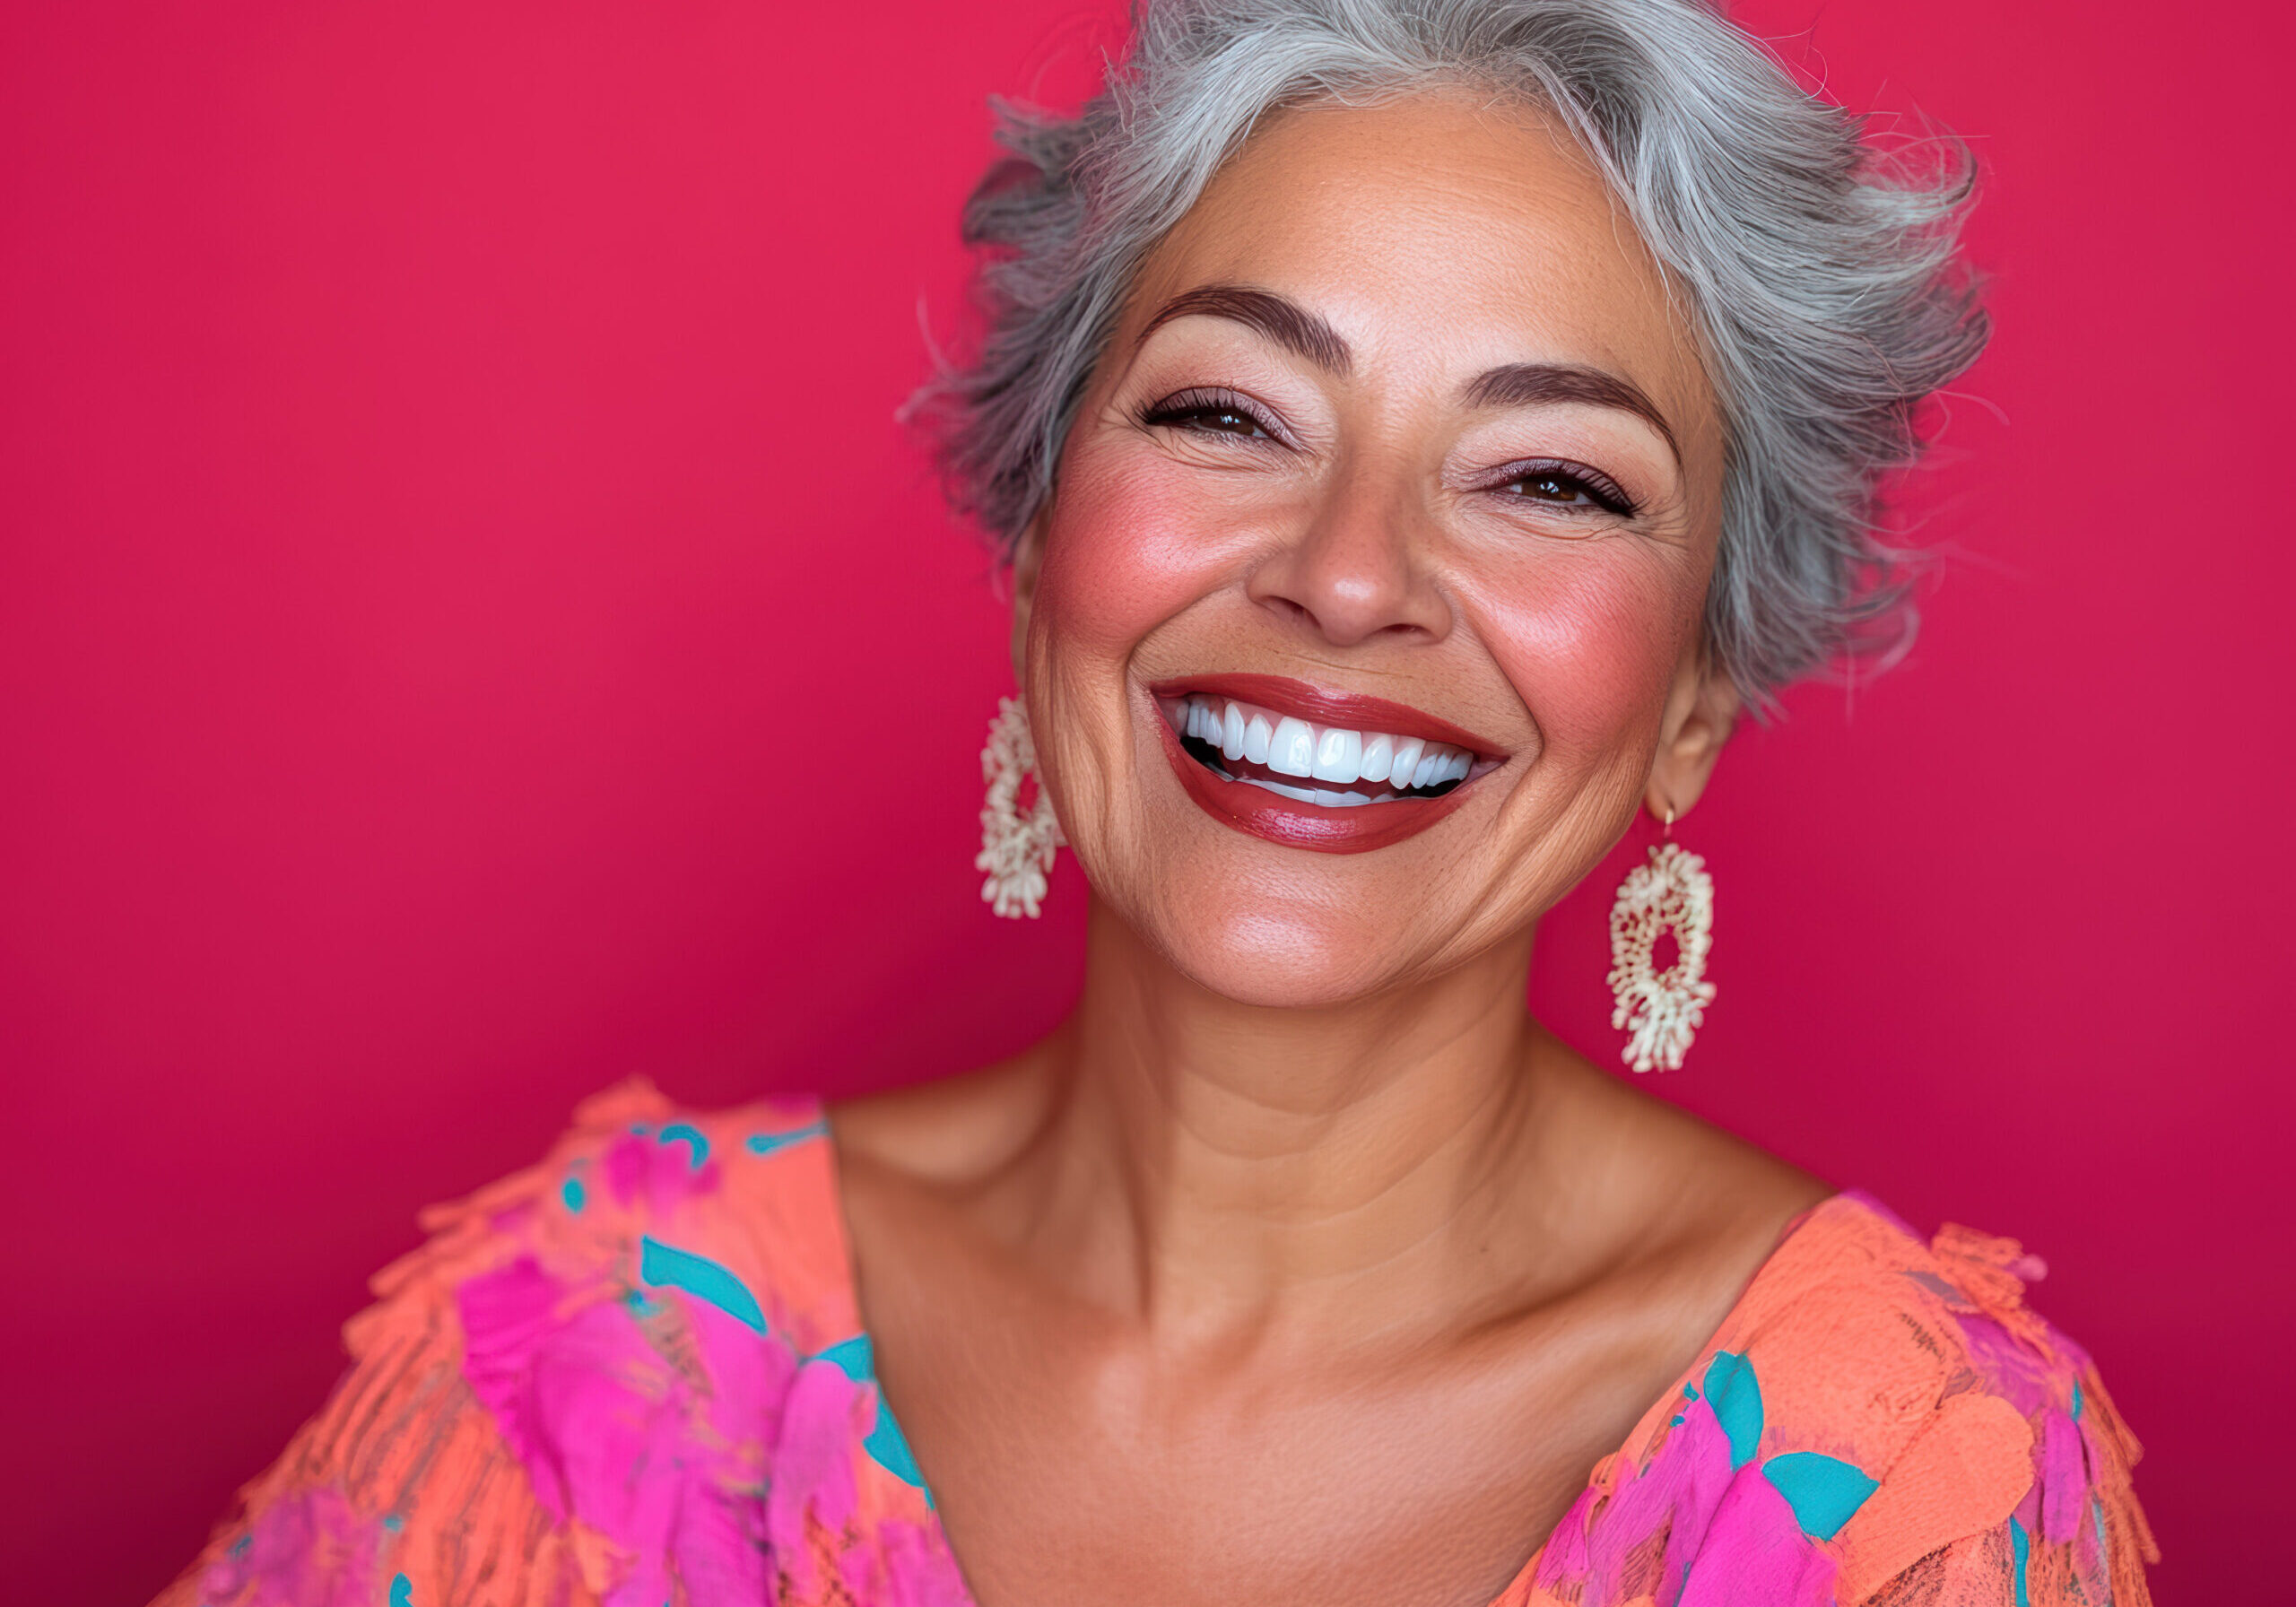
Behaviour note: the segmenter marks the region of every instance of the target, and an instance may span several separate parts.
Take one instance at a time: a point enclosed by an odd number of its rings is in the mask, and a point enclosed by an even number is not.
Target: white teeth
[[[1284,717],[1280,719],[1272,736],[1269,756],[1265,762],[1279,774],[1305,777],[1313,774],[1316,753],[1314,729],[1308,724],[1295,717]]]
[[[1393,739],[1385,734],[1375,733],[1364,741],[1359,765],[1359,778],[1368,782],[1379,782],[1387,779],[1391,765]]]
[[[1309,788],[1295,786],[1260,777],[1239,777],[1243,782],[1297,801],[1314,804],[1325,807],[1351,807],[1361,806],[1378,800],[1370,795],[1357,791],[1341,792],[1325,788]]]
[[[1259,777],[1248,777],[1248,783],[1300,802],[1313,803],[1317,801],[1316,790],[1293,786]]]
[[[1312,774],[1316,779],[1344,783],[1357,780],[1363,740],[1359,732],[1345,728],[1332,727],[1326,730],[1318,744]]]
[[[1405,738],[1396,743],[1389,766],[1388,777],[1395,788],[1399,791],[1408,788],[1426,746],[1422,739]]]
[[[1275,716],[1226,699],[1194,695],[1180,699],[1158,699],[1159,707],[1187,739],[1204,743],[1229,761],[1243,760],[1288,776],[1335,784],[1387,783],[1386,790],[1339,793],[1325,788],[1293,787],[1252,777],[1238,777],[1287,796],[1332,806],[1351,806],[1465,779],[1474,769],[1474,754],[1448,744],[1426,743],[1423,739],[1313,725],[1298,717]]]
[[[1255,713],[1250,717],[1245,728],[1244,758],[1256,765],[1267,763],[1274,728],[1264,715]]]

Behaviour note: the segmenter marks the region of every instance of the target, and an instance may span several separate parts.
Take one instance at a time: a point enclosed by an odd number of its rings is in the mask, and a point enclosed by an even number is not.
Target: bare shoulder
[[[1544,1079],[1570,1115],[1567,1125],[1599,1172],[1599,1187],[1621,1207],[1621,1225],[1636,1243],[1659,1254],[1677,1253],[1748,1273],[1763,1259],[1791,1220],[1839,1192],[1825,1181],[1620,1077],[1605,1073],[1560,1042],[1544,1035],[1535,1053]]]
[[[977,1071],[831,1104],[827,1109],[842,1161],[849,1170],[874,1170],[926,1186],[961,1187],[995,1174],[1028,1146],[1042,1130],[1054,1098],[1048,1047],[1040,1044],[1012,1058]]]

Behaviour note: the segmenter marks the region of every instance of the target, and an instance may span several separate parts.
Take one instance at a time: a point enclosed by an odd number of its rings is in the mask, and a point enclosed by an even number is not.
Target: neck
[[[1203,988],[1173,968],[1095,901],[1084,995],[1068,1027],[1050,1047],[1063,1098],[1042,1155],[1051,1162],[1050,1238],[1072,1278],[1161,1329],[1207,1337],[1318,1309],[1410,1310],[1410,1284],[1447,1282],[1491,1245],[1487,1225],[1508,1197],[1538,1090],[1526,1070],[1535,1029],[1525,1008],[1530,934],[1431,981],[1342,1006],[1293,1010],[1242,1005]],[[1364,1299],[1371,1285],[1387,1285],[1384,1299]]]

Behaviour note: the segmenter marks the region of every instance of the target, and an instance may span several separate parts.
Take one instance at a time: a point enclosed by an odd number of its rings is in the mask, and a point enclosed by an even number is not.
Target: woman
[[[348,1333],[354,1368],[169,1603],[2143,1603],[2149,1540],[2127,1479],[2136,1452],[2083,1353],[2024,1306],[2019,1247],[1957,1229],[1926,1245],[1891,1216],[1635,1092],[1544,1035],[1523,1009],[1534,924],[1646,812],[1667,832],[1697,804],[1739,713],[1887,618],[1886,556],[1866,530],[1876,477],[1911,456],[1914,407],[1972,360],[1984,335],[1951,257],[1967,176],[1881,172],[1845,117],[1692,0],[1153,0],[1109,89],[1074,121],[1020,117],[970,213],[992,319],[978,360],[928,395],[962,503],[1009,546],[1022,701],[991,741],[987,897],[1032,913],[1063,830],[1091,899],[1087,986],[1065,1027],[1013,1061],[947,1083],[845,1105],[681,1113],[641,1086],[597,1099],[545,1163],[444,1212]],[[1709,882],[1670,839],[1622,896],[1617,981],[1638,1068],[1678,1064],[1701,1017]]]

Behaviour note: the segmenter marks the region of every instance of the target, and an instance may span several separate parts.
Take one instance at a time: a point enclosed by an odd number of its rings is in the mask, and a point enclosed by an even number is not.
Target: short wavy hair
[[[1883,483],[1920,453],[1919,404],[1976,360],[1987,323],[1957,255],[1958,228],[1974,190],[1974,164],[1964,144],[1942,137],[1879,150],[1859,117],[1800,87],[1777,56],[1701,0],[1142,0],[1127,56],[1111,64],[1104,90],[1071,117],[996,101],[999,141],[1015,154],[993,167],[966,204],[963,239],[984,254],[976,287],[986,325],[975,353],[925,386],[913,405],[935,429],[951,500],[1011,554],[1052,491],[1063,443],[1141,264],[1264,115],[1305,102],[1370,103],[1444,84],[1524,99],[1561,117],[1584,144],[1686,305],[1725,420],[1726,470],[1721,540],[1707,605],[1708,645],[1758,710],[1789,682],[1855,651],[1908,640],[1914,619],[1903,580],[1908,555],[1874,530]]]

